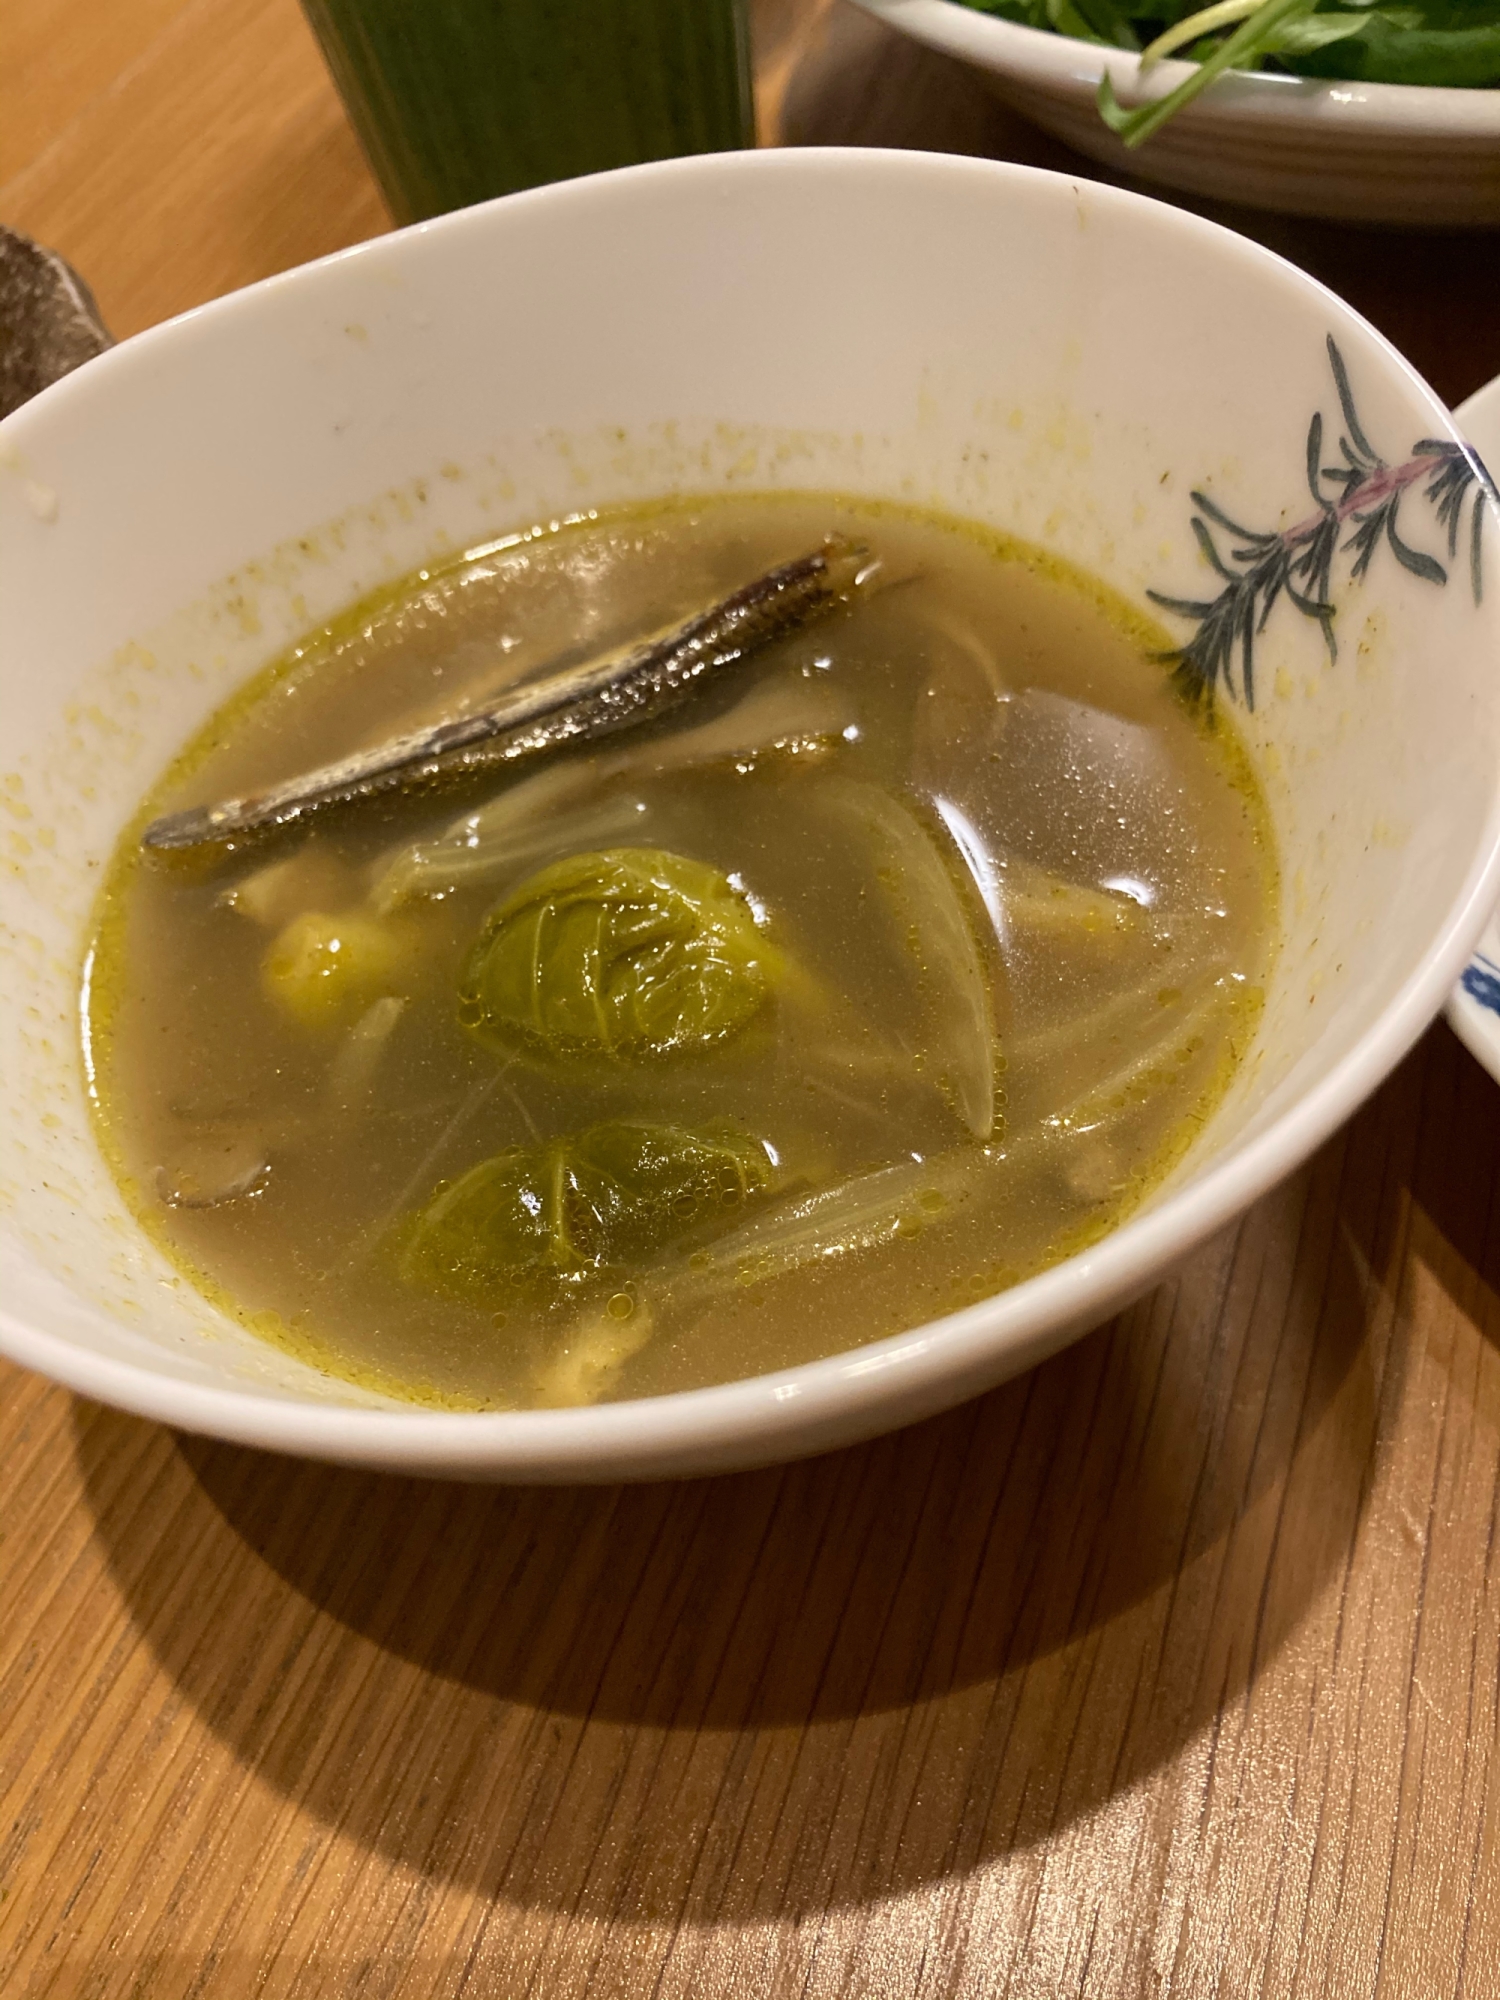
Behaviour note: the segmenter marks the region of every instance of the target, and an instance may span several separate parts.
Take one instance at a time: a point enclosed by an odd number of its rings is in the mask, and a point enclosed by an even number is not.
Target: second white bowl
[[[1135,55],[1001,20],[950,0],[855,0],[855,4],[908,36],[967,62],[997,97],[1088,157],[1134,177],[1221,200],[1306,216],[1429,227],[1500,225],[1500,90],[1456,89],[1304,79],[1266,73],[1228,74],[1137,148],[1129,150],[1101,121],[1094,103],[1100,78],[1108,71],[1120,102],[1128,107],[1168,95],[1192,72],[1192,64],[1165,60],[1142,83]]]

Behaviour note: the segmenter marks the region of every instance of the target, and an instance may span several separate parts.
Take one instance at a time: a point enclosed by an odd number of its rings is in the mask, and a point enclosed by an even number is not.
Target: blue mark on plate
[[[1481,1006],[1500,1016],[1500,968],[1482,955],[1477,955],[1461,977],[1462,989]]]

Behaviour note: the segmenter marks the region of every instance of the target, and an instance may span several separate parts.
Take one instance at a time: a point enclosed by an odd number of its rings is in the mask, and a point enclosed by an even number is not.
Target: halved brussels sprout
[[[490,1045],[537,1060],[589,1058],[635,1064],[703,1049],[732,1037],[762,1008],[771,992],[766,953],[746,900],[711,866],[658,849],[624,848],[573,855],[531,876],[491,911],[470,954],[460,989],[459,1016],[464,1026]]]
[[[727,1123],[700,1132],[647,1122],[612,1121],[535,1148],[514,1148],[488,1159],[441,1188],[401,1234],[400,1269],[406,1280],[494,1307],[511,1300],[539,1300],[568,1291],[606,1270],[617,1270],[645,1259],[686,1234],[735,1221],[748,1199],[771,1184],[771,1161],[762,1143]]]

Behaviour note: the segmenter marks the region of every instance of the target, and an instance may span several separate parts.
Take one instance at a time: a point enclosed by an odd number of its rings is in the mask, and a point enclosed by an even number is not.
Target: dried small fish
[[[495,764],[514,763],[569,744],[592,740],[653,719],[684,699],[700,681],[827,610],[848,602],[861,579],[869,574],[863,549],[832,536],[818,550],[772,570],[692,619],[626,652],[508,690],[484,709],[410,733],[257,794],[170,814],[146,826],[141,845],[152,850],[183,850],[293,823],[323,807],[415,787]]]

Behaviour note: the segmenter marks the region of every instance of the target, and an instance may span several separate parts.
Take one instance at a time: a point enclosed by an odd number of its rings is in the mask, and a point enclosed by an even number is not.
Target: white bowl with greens
[[[855,0],[893,28],[969,64],[996,96],[1090,158],[1133,176],[1211,198],[1313,217],[1425,227],[1500,225],[1500,12],[1494,0],[1358,6],[1314,0],[1234,0],[1199,11],[1161,0],[1139,13],[1113,0]],[[1192,47],[1201,64],[1170,52]]]
[[[0,662],[5,704],[0,891],[0,1351],[88,1396],[188,1430],[313,1457],[447,1477],[562,1481],[706,1473],[836,1447],[936,1412],[1033,1365],[1154,1283],[1322,1144],[1434,1019],[1500,894],[1500,592],[1475,593],[1467,550],[1495,561],[1494,495],[1439,402],[1382,337],[1318,284],[1234,233],[1140,196],[992,161],[838,149],[726,155],[646,167],[526,193],[390,236],[208,306],[86,363],[0,424]],[[1003,1104],[923,1099],[1001,1198],[993,1213],[950,1204],[904,1132],[892,1166],[860,1150],[849,1175],[771,1194],[749,1256],[707,1250],[715,1339],[749,1306],[779,1349],[727,1349],[708,1385],[657,1393],[626,1372],[574,1407],[423,1406],[266,1336],[256,1295],[199,1281],[163,1247],[161,1216],[271,1200],[319,1125],[280,1099],[236,1107],[259,1052],[246,1033],[196,1079],[205,1119],[265,1118],[271,1183],[255,1160],[135,1184],[114,1172],[94,1113],[125,1017],[96,1011],[101,881],[122,853],[139,861],[143,805],[170,766],[315,628],[358,633],[340,614],[415,570],[549,548],[564,524],[689,494],[697,511],[751,492],[787,507],[944,508],[976,549],[1008,537],[1017,576],[1092,578],[1075,604],[1127,613],[1130,700],[1233,725],[1193,735],[1241,758],[1221,801],[1270,855],[1267,943],[1218,1094],[1146,1190],[1094,1146],[1093,1096],[1025,1110],[1026,1046],[998,1017],[979,1047],[1007,1051]],[[1066,781],[1065,810],[1036,812],[1032,836],[1079,846],[1129,823],[1131,768],[1162,803],[1196,867],[1196,821],[1117,705],[1035,701],[1035,625],[1001,655],[981,646],[947,696],[914,705],[888,745],[954,744],[985,760],[1021,723],[1034,782]],[[1080,976],[1045,987],[1036,1029],[1097,1067],[1102,1113],[1149,1111],[1204,1043],[1155,956],[1136,987],[1151,1033],[1101,1027]],[[1156,949],[1146,875],[1033,894],[1023,847],[989,848],[972,797],[944,792],[942,821],[1000,929],[1066,920],[1083,950]],[[197,972],[166,954],[167,1003],[151,1041],[169,1054],[199,1017],[267,1020],[280,952],[235,959],[281,880],[276,859],[208,911],[224,948]],[[850,887],[863,832],[787,853],[768,938],[805,888],[832,938],[892,884],[919,939],[959,882],[896,860]],[[1015,1162],[1057,1131],[1060,1190],[1097,1225],[1049,1239],[1050,1268],[996,1262]],[[944,1241],[962,1250],[967,1288],[932,1288],[914,1313],[878,1287],[848,1320],[862,1259]],[[304,1044],[321,1120],[363,1090],[384,993],[341,1040]],[[510,1128],[497,1055],[468,1038],[448,961],[417,951],[399,976],[433,980],[449,1036]],[[780,961],[743,948],[774,982],[763,1051],[807,1076],[817,1048],[782,1029],[806,925]],[[816,720],[765,781],[791,787],[856,745]],[[833,616],[805,636],[795,684],[819,701],[840,640]],[[1228,878],[1214,871],[1191,888],[1195,937],[1218,937]],[[519,937],[531,907],[522,884],[475,947]],[[757,861],[719,930],[750,941]],[[725,812],[687,854],[703,869],[739,823]],[[485,986],[481,1026],[504,1040],[520,1022]],[[944,1020],[963,996],[958,970],[923,987]],[[352,1283],[345,1238],[309,1276]],[[838,1024],[816,963],[805,1018]],[[776,1308],[816,1277],[827,1312]],[[888,651],[850,689],[890,684]],[[322,1202],[337,1177],[305,1175],[308,1202]],[[168,899],[204,877],[153,877]],[[457,903],[396,913],[422,926]],[[502,1361],[515,1329],[484,1327]],[[529,624],[492,643],[541,644]],[[653,1334],[626,1367],[656,1366]]]

